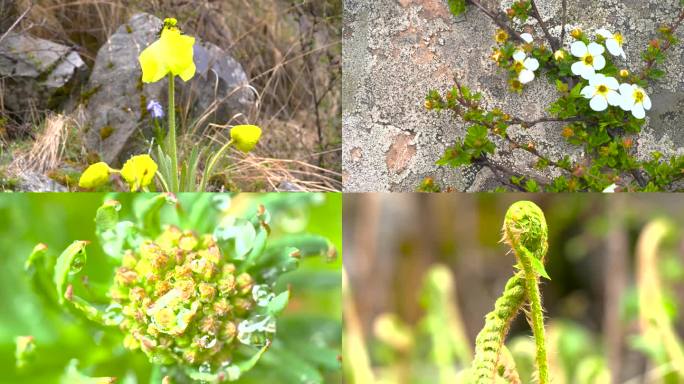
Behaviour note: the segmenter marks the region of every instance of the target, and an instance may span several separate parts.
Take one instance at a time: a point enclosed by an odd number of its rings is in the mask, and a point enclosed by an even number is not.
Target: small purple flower
[[[156,118],[161,119],[164,115],[163,109],[161,105],[161,104],[154,100],[150,100],[147,105],[147,109],[150,114],[154,117],[152,118]]]

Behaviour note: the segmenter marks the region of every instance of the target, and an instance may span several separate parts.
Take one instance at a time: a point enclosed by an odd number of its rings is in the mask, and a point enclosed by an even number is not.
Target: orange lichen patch
[[[362,152],[360,148],[358,147],[356,147],[351,150],[351,157],[352,161],[357,162],[362,158]]]
[[[411,160],[416,154],[416,146],[411,144],[411,143],[415,137],[415,134],[408,135],[404,134],[399,134],[393,138],[392,143],[389,150],[386,154],[386,164],[389,171],[393,173],[399,173],[406,169]]]

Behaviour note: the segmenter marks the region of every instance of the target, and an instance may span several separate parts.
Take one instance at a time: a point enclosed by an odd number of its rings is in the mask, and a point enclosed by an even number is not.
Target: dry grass
[[[45,173],[54,169],[61,163],[66,145],[66,141],[68,134],[68,118],[60,114],[48,115],[44,123],[44,130],[39,133],[30,150],[25,153],[18,153],[8,168],[9,173],[17,175],[24,171],[29,171]]]
[[[86,62],[91,66],[99,48],[116,29],[136,12],[149,12],[161,18],[171,16],[178,18],[185,30],[228,51],[242,64],[258,97],[256,108],[247,116],[240,116],[230,122],[213,122],[222,126],[242,121],[257,124],[263,128],[265,134],[255,153],[268,161],[254,161],[247,166],[244,160],[238,163],[248,168],[236,174],[253,174],[255,183],[259,176],[253,170],[263,167],[262,175],[273,178],[274,159],[278,159],[276,168],[289,172],[292,183],[324,189],[341,183],[341,108],[340,101],[341,79],[341,38],[342,0],[119,0],[0,0],[0,30],[14,23],[26,10],[30,9],[14,28],[18,31],[23,31],[77,48]],[[208,130],[204,139],[210,142],[222,142],[222,132]],[[11,117],[17,125],[26,126],[22,118]],[[188,146],[196,145],[197,139],[186,142]],[[333,183],[322,182],[329,178],[335,179]],[[38,111],[43,117],[46,111]]]

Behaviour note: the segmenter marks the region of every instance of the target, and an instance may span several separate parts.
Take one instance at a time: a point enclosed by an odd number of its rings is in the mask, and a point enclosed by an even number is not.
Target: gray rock
[[[114,165],[124,162],[131,154],[146,151],[145,137],[152,137],[151,129],[152,124],[145,108],[148,100],[157,100],[166,108],[169,81],[165,80],[150,84],[142,84],[138,57],[140,52],[157,38],[162,25],[162,20],[148,14],[136,14],[126,24],[121,26],[99,50],[92,73],[84,93],[88,95],[86,145],[90,151],[98,152],[103,160]],[[247,113],[254,103],[253,93],[248,89],[248,79],[241,65],[222,49],[208,42],[201,42],[197,39],[194,49],[197,74],[185,84],[181,79],[176,79],[176,105],[190,105],[190,121],[204,113],[215,101],[217,107],[205,122],[224,123],[236,114]]]
[[[58,183],[46,176],[40,173],[29,171],[24,171],[17,175],[18,181],[16,190],[20,192],[68,192],[68,189],[64,186]]]
[[[87,67],[77,52],[70,47],[24,34],[8,33],[0,43],[0,77],[4,78],[3,102],[5,107],[15,112],[23,113],[33,108],[39,109],[56,108],[63,104],[77,87],[85,78]]]
[[[492,188],[498,184],[490,171],[471,168],[453,169],[434,165],[448,146],[465,135],[465,124],[449,115],[426,111],[423,106],[425,95],[430,88],[444,91],[453,86],[453,75],[458,75],[464,85],[482,92],[484,105],[489,108],[498,107],[509,113],[531,120],[548,115],[546,109],[556,97],[555,88],[543,79],[534,80],[520,96],[507,92],[506,75],[498,70],[490,58],[496,25],[473,5],[461,18],[451,16],[445,0],[390,0],[376,1],[344,0],[343,63],[343,148],[344,190],[351,192],[382,191],[413,191],[424,177],[431,176],[435,181],[462,191],[475,191]],[[577,25],[587,32],[603,27],[624,33],[628,61],[615,61],[632,70],[641,69],[640,54],[660,24],[674,21],[681,8],[678,0],[577,0],[568,3],[568,29]],[[668,155],[684,153],[684,136],[681,129],[684,117],[681,111],[684,95],[684,46],[679,45],[669,51],[663,67],[667,72],[665,78],[647,90],[653,99],[654,108],[648,115],[648,121],[637,141],[637,155],[642,158],[656,149]],[[531,138],[539,149],[556,159],[566,154],[580,160],[583,155],[579,149],[568,145],[560,135],[562,125],[550,123],[527,129],[511,127],[509,133],[521,141]],[[497,142],[506,154],[493,158],[502,166],[544,177],[555,175],[529,170],[534,158],[525,151],[509,149]],[[536,1],[544,18],[552,26],[560,25],[562,12],[561,0]],[[491,0],[486,4],[507,4],[512,1]],[[540,28],[536,28],[535,39],[543,39]],[[558,37],[561,27],[554,27],[550,32]]]

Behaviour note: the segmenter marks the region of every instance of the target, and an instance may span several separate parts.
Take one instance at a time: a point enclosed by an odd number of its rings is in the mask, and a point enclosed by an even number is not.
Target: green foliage
[[[466,9],[466,0],[448,0],[449,9],[454,16],[460,16]]]
[[[160,382],[166,375],[175,383],[190,382],[190,378],[211,382],[234,380],[241,383],[300,382],[322,383],[341,378],[338,357],[341,340],[340,277],[341,260],[334,258],[341,244],[340,195],[292,194],[262,195],[171,195],[129,194],[104,196],[99,194],[63,195],[47,198],[17,195],[0,199],[0,230],[5,238],[15,238],[15,245],[5,246],[9,271],[17,264],[27,270],[24,278],[9,280],[15,297],[0,324],[0,353],[14,355],[21,371],[8,370],[9,382],[61,382],[106,383],[116,377],[125,382]],[[164,247],[178,247],[199,289],[194,299],[168,304],[186,308],[205,308],[185,325],[186,330],[165,341],[165,324],[179,324],[160,315],[149,314],[155,320],[141,328],[131,310],[145,301],[127,301],[133,291],[154,298],[168,273],[182,273]],[[198,345],[214,346],[202,333],[215,325],[208,318],[218,316],[223,297],[233,306],[224,317],[217,317],[218,325],[231,323],[236,335],[220,349],[221,354],[230,354],[230,364],[218,364],[220,354],[201,351],[193,362],[176,360],[176,356],[191,358]],[[211,289],[234,268],[235,285],[227,284],[225,294]],[[194,273],[193,268],[225,265],[219,272]],[[36,240],[45,241],[30,252],[25,249]],[[50,250],[70,244],[60,256]],[[20,312],[36,321],[19,320]],[[210,254],[223,256],[217,265]],[[297,309],[286,305],[292,300],[297,301]],[[178,343],[171,353],[167,343]],[[24,263],[20,253],[31,254]],[[158,264],[160,279],[153,278]],[[32,224],[34,220],[43,223],[39,228]],[[165,260],[167,264],[147,263]],[[43,231],[53,225],[55,230]]]

